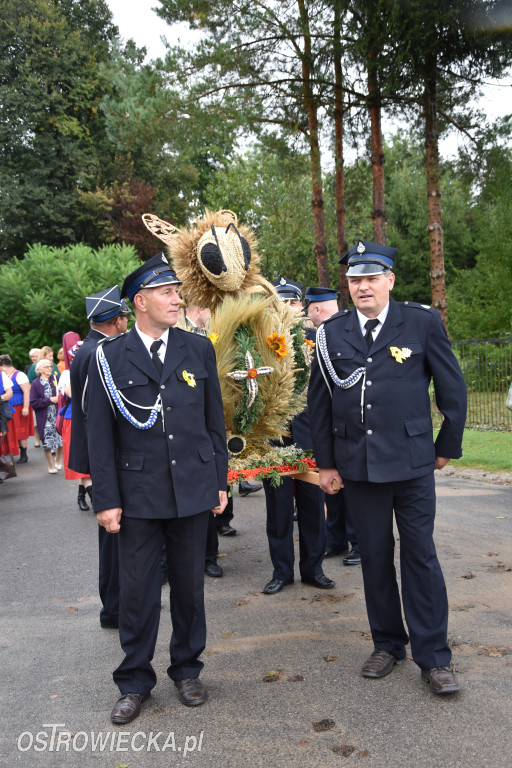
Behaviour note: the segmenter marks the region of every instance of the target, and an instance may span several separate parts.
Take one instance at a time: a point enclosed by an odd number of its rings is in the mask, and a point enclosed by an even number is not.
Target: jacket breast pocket
[[[411,459],[411,466],[414,468],[429,465],[435,463],[435,449],[433,439],[433,431],[431,418],[428,416],[405,422],[405,427],[408,437],[409,450]]]
[[[418,342],[414,342],[404,343],[402,340],[395,343],[397,345],[391,344],[387,349],[387,354],[390,359],[389,363],[393,368],[393,377],[403,379],[416,378],[420,373],[423,363],[423,345]]]
[[[356,354],[356,350],[354,347],[347,345],[338,345],[329,347],[329,358],[337,374],[344,379],[353,372],[357,366],[354,360]]]
[[[116,375],[115,384],[117,388],[123,391],[135,387],[143,386],[147,385],[149,380],[147,376],[140,372],[131,372],[129,373]]]
[[[194,366],[182,369],[177,372],[178,381],[185,382],[190,388],[195,388],[199,382],[204,382],[208,375],[206,369]]]
[[[144,454],[137,454],[119,453],[117,458],[116,465],[118,470],[134,471],[138,471],[142,470],[144,463]]]

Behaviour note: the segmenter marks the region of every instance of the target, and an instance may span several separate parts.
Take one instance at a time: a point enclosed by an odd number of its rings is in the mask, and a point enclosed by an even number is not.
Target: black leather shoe
[[[339,556],[347,555],[349,551],[348,548],[344,547],[346,548],[334,548],[326,550],[325,554],[324,555],[324,559],[329,559],[334,557]]]
[[[354,565],[361,565],[361,556],[359,552],[353,550],[343,558],[343,564],[347,566]]]
[[[255,484],[251,484],[246,481],[241,481],[239,484],[239,496],[246,496],[252,493],[259,491],[263,487],[261,483]]]
[[[196,679],[186,679],[179,681],[175,681],[175,685],[178,689],[180,699],[183,704],[190,707],[202,705],[207,699],[207,692],[205,687],[199,679],[195,678]]]
[[[421,670],[421,676],[423,681],[429,684],[430,689],[433,693],[442,694],[454,693],[459,691],[460,687],[454,674],[451,670],[449,666],[443,666],[425,670]]]
[[[207,563],[205,567],[205,573],[210,577],[215,578],[219,578],[223,576],[223,569],[216,563]]]
[[[119,624],[117,622],[113,621],[100,621],[100,624],[101,628],[106,629],[117,629],[119,628]]]
[[[232,536],[236,535],[237,531],[237,530],[232,527],[228,524],[220,526],[217,529],[217,533],[223,536]]]
[[[283,587],[291,584],[295,581],[293,578],[285,580],[274,578],[268,582],[262,591],[262,593],[267,594],[275,594],[281,591]]]
[[[111,721],[115,724],[126,724],[134,720],[139,715],[142,704],[151,694],[147,694],[129,693],[119,698],[111,713]]]
[[[375,649],[363,666],[361,672],[362,676],[373,678],[382,678],[390,673],[396,664],[401,664],[406,658],[399,659],[384,649]]]
[[[317,574],[310,578],[301,578],[302,583],[306,584],[322,589],[331,589],[335,587],[335,581],[329,578],[325,574],[321,573]]]

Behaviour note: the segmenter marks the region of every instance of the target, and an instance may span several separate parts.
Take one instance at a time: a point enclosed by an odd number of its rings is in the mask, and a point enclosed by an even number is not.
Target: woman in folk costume
[[[9,423],[9,435],[11,447],[17,442],[19,449],[20,457],[17,463],[20,464],[28,462],[27,450],[28,438],[34,435],[34,423],[33,412],[30,406],[30,383],[26,374],[13,367],[11,358],[7,353],[0,357],[0,369],[12,381],[13,396],[10,403],[14,408],[13,418]]]
[[[63,357],[65,368],[59,380],[58,389],[61,406],[58,413],[63,416],[62,425],[62,432],[64,467],[64,475],[66,480],[79,480],[77,502],[80,509],[85,512],[90,509],[86,497],[86,488],[92,485],[90,475],[77,472],[69,468],[68,464],[70,447],[71,433],[72,406],[70,376],[70,366],[77,350],[82,343],[79,335],[73,332],[69,332],[63,335]]]
[[[31,385],[30,404],[36,415],[37,428],[48,465],[49,474],[55,474],[62,469],[62,439],[56,428],[57,402],[58,402],[57,387],[58,376],[53,373],[53,364],[48,358],[42,358],[37,363],[35,369],[38,378],[34,379]],[[55,463],[54,461],[52,451],[56,452]]]

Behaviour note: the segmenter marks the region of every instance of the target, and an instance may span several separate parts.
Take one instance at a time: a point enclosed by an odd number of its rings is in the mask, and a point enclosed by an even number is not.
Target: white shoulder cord
[[[114,404],[125,419],[131,424],[138,429],[145,430],[149,429],[155,424],[159,411],[162,415],[162,428],[165,429],[163,414],[161,395],[159,393],[154,406],[145,406],[134,403],[128,400],[116,387],[106,358],[103,349],[103,345],[99,343],[96,353],[96,359],[101,380],[110,402],[113,411],[115,412]],[[137,420],[128,410],[122,401],[139,409],[151,411],[148,420],[144,423]]]
[[[321,351],[318,359],[321,371],[332,397],[332,390],[327,378],[326,371],[335,385],[343,389],[347,389],[353,387],[362,377],[361,401],[360,399],[361,413],[361,421],[364,421],[364,398],[366,379],[366,367],[361,367],[355,370],[350,376],[343,380],[338,377],[330,359],[329,352],[327,346],[324,323],[322,323],[317,331],[317,348]]]

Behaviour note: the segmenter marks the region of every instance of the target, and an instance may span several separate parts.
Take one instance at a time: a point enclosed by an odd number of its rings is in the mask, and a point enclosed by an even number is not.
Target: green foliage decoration
[[[247,378],[241,382],[243,394],[241,401],[235,413],[234,420],[237,430],[241,434],[246,434],[250,432],[257,421],[263,407],[263,402],[260,395],[256,395],[253,405],[248,409],[245,404],[247,401],[249,393],[249,379]],[[255,351],[255,345],[256,339],[250,327],[246,325],[239,325],[234,335],[238,346],[237,365],[240,370],[245,370],[246,366],[245,361],[245,356],[248,351],[252,355],[256,369],[262,365],[262,359]]]

